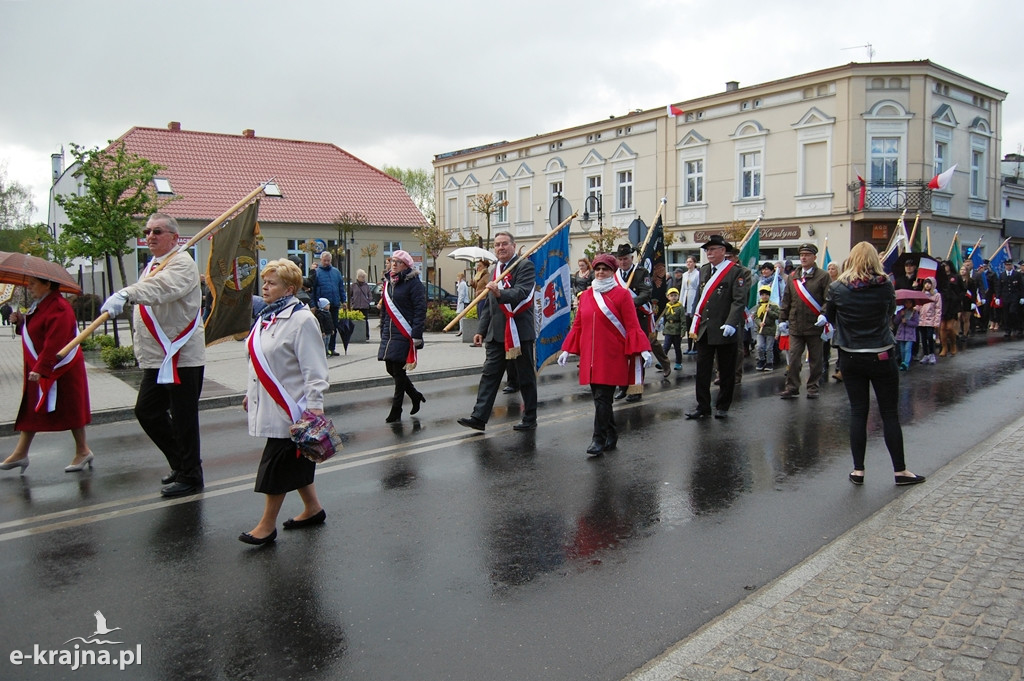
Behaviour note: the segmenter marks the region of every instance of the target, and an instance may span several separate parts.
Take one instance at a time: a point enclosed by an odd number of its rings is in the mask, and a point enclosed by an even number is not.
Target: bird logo
[[[121,630],[121,627],[108,628],[105,616],[98,609],[94,614],[96,621],[95,631],[90,636],[90,638],[74,637],[65,642],[65,645],[75,640],[79,640],[87,644],[118,644],[123,643],[118,641],[102,640],[95,637],[104,636],[114,631]]]

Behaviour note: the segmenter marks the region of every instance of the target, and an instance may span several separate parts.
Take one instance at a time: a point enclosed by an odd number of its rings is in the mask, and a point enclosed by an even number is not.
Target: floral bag
[[[291,439],[297,446],[301,454],[315,463],[322,463],[328,460],[338,451],[342,449],[342,441],[332,421],[324,415],[305,410],[302,414],[300,420],[289,427]]]

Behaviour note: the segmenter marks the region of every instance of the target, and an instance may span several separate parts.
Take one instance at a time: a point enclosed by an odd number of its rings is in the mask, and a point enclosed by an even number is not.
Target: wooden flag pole
[[[737,253],[740,252],[747,243],[752,237],[756,228],[757,230],[765,212],[762,210],[757,218],[741,241],[736,247]]]
[[[275,180],[271,178],[233,206],[194,236],[185,244],[169,253],[166,257],[150,275],[154,275],[161,270],[178,253],[190,248],[204,238],[223,223],[233,214],[265,190],[267,185]],[[103,312],[88,326],[57,353],[57,358],[63,358],[88,337],[106,321],[110,318],[109,313]]]
[[[959,225],[955,232],[947,253],[945,260],[950,260],[953,248],[956,242],[959,231]]]
[[[920,216],[920,213],[916,213],[915,219],[909,238],[908,251],[912,251],[917,229]],[[904,214],[906,211],[904,208]]]
[[[980,245],[983,238],[983,236],[981,236],[974,245],[971,250],[971,254],[973,257],[973,255],[976,250]]]
[[[667,203],[667,198],[663,197],[660,201],[660,204],[654,220],[652,223],[652,228],[648,230],[644,240],[638,251],[638,254],[642,254],[646,249],[654,230],[654,227],[662,217],[662,213],[664,208]],[[626,287],[629,288],[637,268],[633,268],[626,283]]]
[[[518,264],[529,257],[545,244],[553,238],[574,219],[578,216],[578,212],[574,212],[555,228],[523,254],[503,273],[507,274],[515,269]],[[479,294],[448,324],[441,331],[446,332],[452,329],[472,309],[491,292],[488,290],[484,290]]]

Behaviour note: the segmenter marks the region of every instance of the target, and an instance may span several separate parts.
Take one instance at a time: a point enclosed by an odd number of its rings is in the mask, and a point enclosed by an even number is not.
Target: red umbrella
[[[895,296],[897,301],[913,300],[916,301],[932,301],[932,297],[923,291],[912,289],[896,289]]]
[[[24,286],[28,283],[28,279],[32,278],[59,283],[59,290],[64,293],[81,294],[82,290],[68,272],[60,265],[38,257],[21,253],[0,252],[0,283],[7,283]]]

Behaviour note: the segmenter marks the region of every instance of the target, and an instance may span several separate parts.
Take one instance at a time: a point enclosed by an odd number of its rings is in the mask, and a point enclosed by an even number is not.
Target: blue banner
[[[536,280],[534,306],[537,335],[536,346],[537,370],[557,358],[571,322],[571,289],[569,259],[569,231],[566,227],[530,257],[536,269]]]

